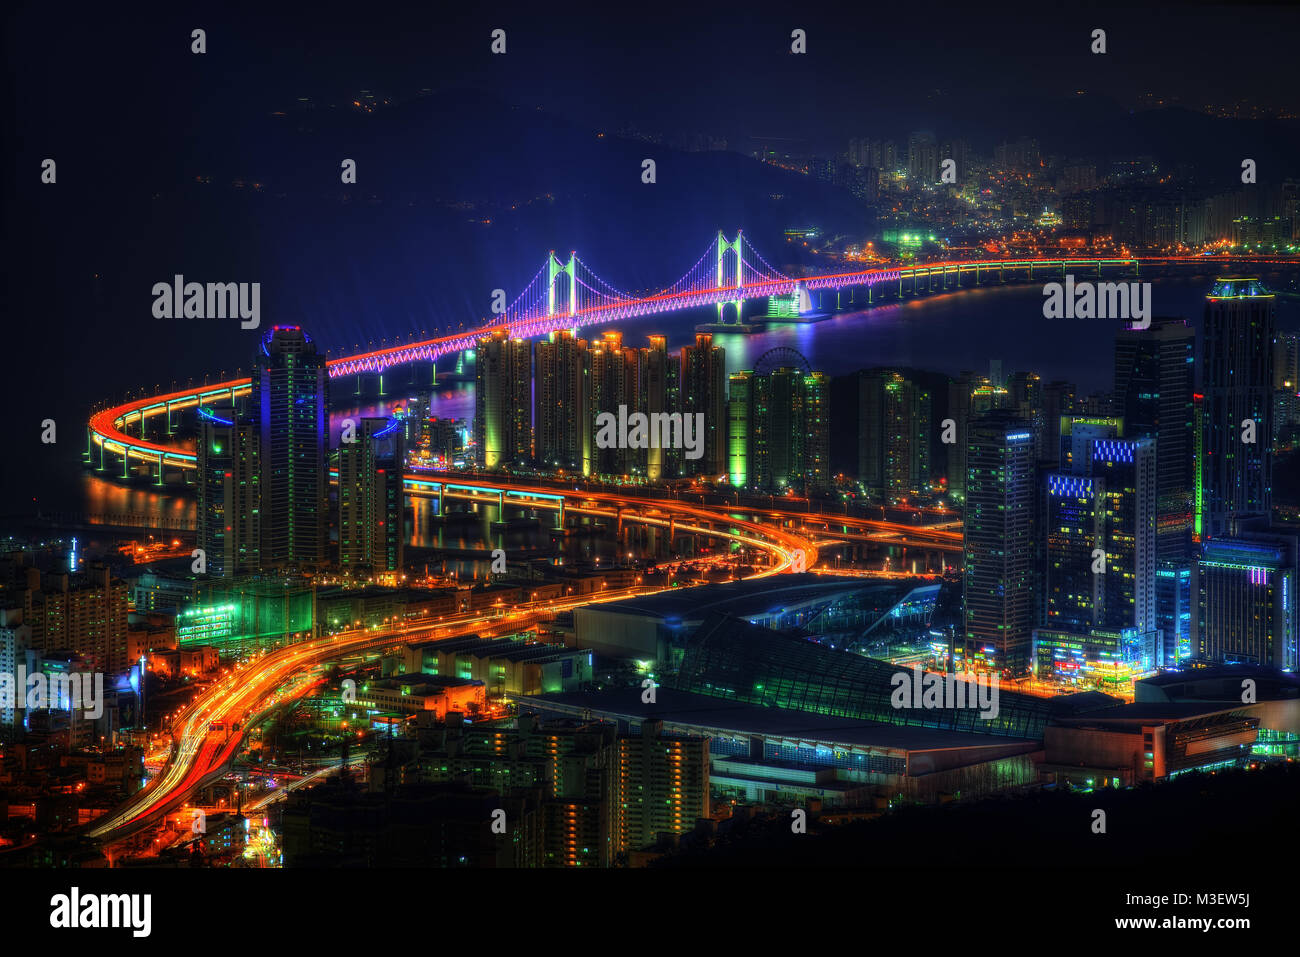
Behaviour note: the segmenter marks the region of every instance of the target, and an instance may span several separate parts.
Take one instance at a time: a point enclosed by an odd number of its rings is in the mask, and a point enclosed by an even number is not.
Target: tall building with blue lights
[[[1094,551],[1102,546],[1105,533],[1103,500],[1104,484],[1090,477],[1051,473],[1046,478],[1046,508],[1043,535],[1046,541],[1045,606],[1044,625],[1074,633],[1084,633],[1098,625],[1102,604],[1102,576],[1093,573]]]
[[[250,415],[258,426],[261,461],[261,563],[263,567],[323,564],[327,557],[329,511],[327,466],[328,380],[325,357],[299,326],[275,326],[265,337],[256,358],[250,401]]]
[[[1090,467],[1091,475],[1105,487],[1101,495],[1105,532],[1102,545],[1106,558],[1100,626],[1110,628],[1134,628],[1143,634],[1157,631],[1156,585],[1157,551],[1157,459],[1155,443],[1150,437],[1124,440],[1097,440],[1093,445]]]
[[[1018,672],[1029,668],[1034,611],[1035,442],[1030,423],[1007,410],[993,410],[971,420],[966,445],[966,507],[964,521],[964,657],[967,665],[977,662]]]
[[[1045,625],[1083,635],[1093,629],[1133,629],[1146,636],[1157,631],[1156,590],[1156,544],[1157,460],[1154,440],[1144,439],[1096,438],[1074,458],[1071,472],[1048,475],[1046,485],[1045,533],[1047,548]],[[1152,647],[1149,657],[1152,665],[1160,662],[1161,653]]]

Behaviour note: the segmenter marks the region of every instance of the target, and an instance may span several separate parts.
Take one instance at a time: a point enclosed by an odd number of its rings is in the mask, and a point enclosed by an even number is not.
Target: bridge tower
[[[567,314],[573,317],[576,313],[577,290],[576,267],[576,252],[571,251],[570,259],[566,264],[559,261],[552,250],[549,255],[547,267],[548,303],[548,316],[556,315],[556,283],[561,275],[567,275],[569,279],[569,297]]]
[[[743,231],[738,229],[734,240],[728,242],[722,230],[717,231],[717,288],[724,289],[725,263],[725,256],[728,251],[734,252],[735,264],[735,279],[734,288],[739,292],[743,286]],[[741,322],[741,314],[744,298],[739,295],[736,299],[718,302],[718,323],[723,324],[726,306],[730,303],[735,306],[737,323]]]

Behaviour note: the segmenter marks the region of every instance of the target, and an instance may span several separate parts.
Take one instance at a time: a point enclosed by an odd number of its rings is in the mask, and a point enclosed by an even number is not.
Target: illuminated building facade
[[[727,437],[728,433],[725,358],[725,350],[713,345],[711,335],[697,333],[695,345],[684,346],[681,351],[680,401],[682,414],[686,415],[703,414],[703,455],[698,459],[683,459],[682,468],[685,474],[718,477],[727,470]]]
[[[605,448],[594,447],[597,417],[606,412],[618,418],[620,406],[626,407],[629,412],[638,410],[639,388],[639,357],[637,349],[623,347],[621,332],[607,332],[602,339],[592,344],[590,357],[591,379],[590,422],[586,425],[587,441],[592,443],[592,470],[597,474],[619,476],[644,473],[645,450],[615,445]]]
[[[590,405],[592,384],[590,355],[587,340],[575,338],[569,330],[558,330],[536,345],[535,369],[535,443],[537,464],[546,469],[562,469],[589,475],[592,469],[592,438]]]
[[[202,579],[195,584],[192,601],[180,607],[177,616],[177,645],[183,649],[200,645],[214,645],[223,657],[237,656],[311,637],[315,612],[315,590],[307,579],[262,576],[226,579]]]
[[[532,402],[532,346],[526,339],[509,337],[503,330],[479,340],[475,364],[475,405],[474,436],[480,465],[489,469],[512,465],[527,465],[533,457]]]
[[[1093,629],[1081,633],[1049,628],[1036,628],[1033,634],[1033,665],[1035,677],[1041,680],[1052,680],[1077,684],[1081,687],[1109,691],[1119,690],[1138,676],[1154,669],[1160,633],[1153,631],[1142,632],[1132,628],[1119,630]]]
[[[261,527],[261,470],[259,430],[256,423],[239,416],[233,407],[207,407],[200,413],[197,452],[197,545],[204,553],[207,574],[224,577],[252,574],[260,569]]]
[[[995,410],[971,420],[966,445],[966,502],[964,524],[964,601],[965,605],[964,652],[967,662],[980,661],[1000,669],[1028,670],[1034,613],[1035,541],[1035,467],[1034,436],[1028,422],[1005,410]]]
[[[79,573],[73,574],[63,571],[40,573],[34,568],[27,570],[27,586],[23,591],[23,622],[31,627],[31,647],[38,651],[68,651],[83,657],[91,669],[114,675],[123,674],[131,663],[127,661],[128,602],[126,582],[113,576],[111,569],[106,565],[96,564]]]
[[[650,347],[640,349],[639,408],[652,417],[660,413],[676,413],[680,410],[681,356],[668,353],[665,336],[654,335],[649,337]],[[679,475],[681,470],[682,450],[653,445],[641,452],[645,459],[644,472],[650,482],[654,482]]]
[[[31,645],[31,626],[23,624],[23,611],[19,608],[0,608],[0,673],[14,675],[19,664],[25,663],[27,650]],[[0,734],[7,735],[12,732],[19,706],[16,694],[13,700],[0,701]]]
[[[1045,622],[1051,627],[1071,632],[1087,631],[1097,625],[1103,601],[1102,589],[1104,577],[1093,572],[1095,549],[1100,548],[1105,534],[1105,514],[1101,496],[1105,485],[1091,477],[1051,474],[1046,479],[1046,517],[1044,533],[1047,561],[1044,581],[1046,592]]]
[[[760,361],[755,370],[733,374],[730,378],[732,389],[727,411],[728,471],[733,484],[775,492],[791,489],[804,492],[826,489],[830,486],[829,449],[829,376],[809,369],[803,357],[791,352],[798,364],[766,366]]]
[[[1158,628],[1156,608],[1156,555],[1157,461],[1155,443],[1149,438],[1124,440],[1101,440],[1094,442],[1091,457],[1091,472],[1103,485],[1105,567],[1102,610],[1098,624],[1111,628],[1134,628],[1145,634]]]
[[[449,712],[476,713],[485,707],[485,689],[482,682],[450,676],[414,674],[372,680],[362,683],[356,693],[357,706],[380,711],[407,714],[430,712],[444,720]]]
[[[895,501],[928,487],[930,475],[931,398],[929,393],[896,372],[881,370],[861,373],[859,379],[859,479],[870,489],[883,492],[889,500]]]
[[[972,412],[972,391],[975,386],[974,373],[964,371],[959,377],[951,381],[948,388],[948,415],[953,421],[955,433],[955,443],[945,445],[948,454],[947,483],[949,493],[960,500],[964,496],[966,484],[966,472],[967,432]]]
[[[1093,628],[1134,629],[1143,634],[1157,629],[1156,598],[1156,467],[1155,442],[1149,438],[1128,440],[1111,438],[1093,439],[1088,446],[1081,443],[1083,427],[1074,422],[1070,474],[1057,473],[1047,476],[1045,524],[1046,550],[1046,625],[1080,633]]]
[[[1123,330],[1116,335],[1114,391],[1117,413],[1123,417],[1127,437],[1147,436],[1155,440],[1157,455],[1157,552],[1163,568],[1185,565],[1191,540],[1193,445],[1193,423],[1194,331],[1184,319],[1155,319],[1148,330]]]
[[[1191,572],[1191,585],[1197,604],[1192,621],[1192,651],[1197,661],[1215,663],[1243,663],[1294,671],[1297,666],[1296,607],[1296,538],[1282,535],[1254,535],[1247,539],[1219,539],[1206,543]]]
[[[1155,440],[1157,479],[1157,613],[1163,638],[1162,660],[1173,665],[1185,651],[1189,641],[1190,559],[1192,538],[1195,454],[1194,429],[1194,373],[1195,339],[1193,328],[1183,319],[1155,319],[1148,330],[1123,330],[1117,334],[1115,353],[1115,403],[1130,436],[1147,436]]]
[[[261,463],[261,564],[263,568],[294,564],[317,565],[326,561],[329,518],[327,459],[328,383],[325,357],[299,326],[275,326],[266,336],[256,357],[249,413],[258,426]]]
[[[1058,460],[1060,473],[1085,476],[1090,472],[1090,454],[1095,440],[1123,438],[1125,434],[1124,421],[1121,417],[1081,415],[1066,415],[1061,418],[1059,431],[1060,439]]]
[[[377,417],[366,417],[356,423],[355,442],[341,441],[338,453],[339,491],[339,562],[343,570],[365,569],[369,571],[396,572],[403,568],[405,536],[404,488],[403,484],[404,446],[401,422]]]
[[[654,843],[662,832],[681,834],[692,830],[697,820],[709,816],[709,740],[702,736],[689,736],[663,733],[662,722],[643,722],[640,735],[619,735],[616,744],[616,755],[612,770],[612,834],[615,853],[646,847]]]
[[[746,487],[750,471],[750,452],[751,438],[750,415],[752,372],[742,371],[729,375],[729,385],[727,439],[727,471],[729,484],[738,487]]]
[[[1205,396],[1203,462],[1206,536],[1233,535],[1241,521],[1271,514],[1272,458],[1271,442],[1273,409],[1272,388],[1276,297],[1254,278],[1230,278],[1217,281],[1206,302],[1201,380]]]

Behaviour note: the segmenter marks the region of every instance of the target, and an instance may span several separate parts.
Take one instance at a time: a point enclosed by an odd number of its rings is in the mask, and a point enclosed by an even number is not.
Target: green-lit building
[[[509,337],[505,332],[499,331],[480,340],[475,351],[475,403],[474,436],[479,464],[488,469],[529,463],[533,457],[532,390],[532,344],[526,339]]]
[[[812,370],[802,355],[789,349],[775,349],[761,357],[753,370],[730,375],[731,393],[727,408],[727,470],[733,485],[781,493],[790,488],[804,492],[826,489],[831,485],[829,454],[829,376]]]
[[[208,576],[228,577],[254,574],[260,569],[261,527],[261,481],[260,440],[256,423],[238,414],[233,406],[201,407],[199,418],[199,436],[197,446],[197,547],[203,551]]]
[[[194,600],[177,609],[177,645],[182,648],[204,645],[215,646],[223,657],[236,657],[269,647],[274,647],[311,637],[315,618],[315,594],[313,586],[307,579],[255,576],[236,579],[202,580],[195,583]]]

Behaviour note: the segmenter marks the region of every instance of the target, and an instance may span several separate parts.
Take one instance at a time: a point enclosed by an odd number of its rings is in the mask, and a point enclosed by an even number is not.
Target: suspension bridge
[[[1142,267],[1186,265],[1218,270],[1230,267],[1300,264],[1300,260],[1275,257],[1175,256],[1162,257],[958,260],[898,266],[873,265],[867,269],[794,277],[771,265],[739,229],[732,240],[720,230],[699,258],[677,281],[651,295],[624,292],[603,278],[573,252],[564,261],[552,251],[529,283],[495,318],[473,329],[326,360],[330,378],[377,373],[411,362],[428,361],[474,349],[481,338],[500,333],[519,338],[537,338],[561,330],[704,307],[716,307],[721,325],[730,306],[738,322],[744,300],[820,291],[866,288],[868,306],[884,296],[903,298],[943,290],[1018,280],[1048,280],[1068,274],[1099,278],[1138,275]],[[193,470],[198,462],[193,452],[177,442],[153,441],[144,437],[152,417],[166,415],[166,435],[175,433],[179,413],[186,409],[230,401],[250,392],[252,379],[242,378],[124,402],[93,413],[88,425],[86,460],[92,464],[97,450],[100,470],[106,470],[106,454],[121,460],[122,478],[129,478],[132,460],[158,469],[158,484],[162,484],[164,467]]]

